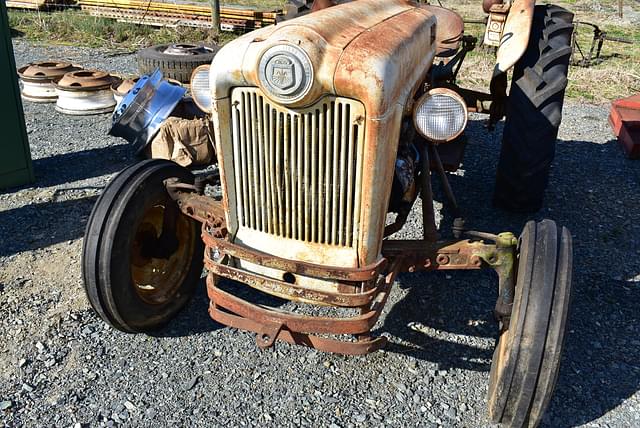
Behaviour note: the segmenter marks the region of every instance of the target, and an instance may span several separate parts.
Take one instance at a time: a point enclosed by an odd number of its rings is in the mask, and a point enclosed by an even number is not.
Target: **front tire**
[[[554,158],[557,135],[561,120],[569,63],[571,55],[571,42],[573,14],[563,8],[552,5],[540,5],[535,8],[529,44],[522,58],[515,64],[511,88],[508,99],[500,158],[497,169],[496,182],[493,202],[495,206],[508,211],[529,213],[538,211],[542,206],[551,166]]]
[[[189,171],[172,162],[163,160],[148,160],[129,167],[117,175],[107,186],[96,203],[90,216],[83,243],[82,268],[85,291],[93,308],[105,322],[120,330],[128,332],[139,332],[155,330],[168,322],[190,300],[203,268],[204,246],[200,238],[199,223],[182,214],[167,193],[163,181],[173,177],[192,183],[194,179]],[[168,224],[173,224],[173,233],[162,234]]]
[[[572,251],[571,236],[566,228],[558,228],[552,220],[544,220],[538,223],[531,221],[527,223],[519,241],[518,269],[512,313],[507,329],[501,332],[492,360],[488,396],[489,416],[492,422],[515,428],[526,427],[537,427],[549,403],[556,383],[564,340],[571,293]]]

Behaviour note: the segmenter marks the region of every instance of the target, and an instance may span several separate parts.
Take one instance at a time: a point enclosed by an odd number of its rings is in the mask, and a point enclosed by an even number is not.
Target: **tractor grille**
[[[271,103],[258,88],[238,88],[232,91],[232,116],[233,150],[236,205],[239,226],[294,240],[349,247],[355,246],[360,212],[360,194],[364,140],[364,107],[360,102],[338,97],[325,97],[311,107],[293,110]]]

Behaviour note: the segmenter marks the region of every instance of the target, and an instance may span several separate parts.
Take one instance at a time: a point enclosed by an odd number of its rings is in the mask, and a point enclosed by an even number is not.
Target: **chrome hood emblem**
[[[313,81],[313,69],[308,56],[302,49],[292,45],[276,45],[266,50],[259,61],[259,77],[260,83],[267,94],[275,100],[284,103],[291,103],[300,100],[308,93]]]

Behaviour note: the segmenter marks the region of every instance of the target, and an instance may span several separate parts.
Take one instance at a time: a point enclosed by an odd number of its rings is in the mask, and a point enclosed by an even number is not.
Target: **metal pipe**
[[[422,164],[420,176],[421,184],[422,213],[423,221],[423,239],[429,241],[436,241],[439,237],[435,222],[435,217],[433,203],[433,195],[430,171],[429,149],[427,145],[428,143],[420,145],[420,152],[422,160]]]
[[[436,169],[443,186],[445,194],[448,200],[451,205],[452,212],[455,219],[460,217],[459,207],[451,186],[443,166],[441,159],[437,150],[435,146],[429,144],[429,151],[433,157]]]

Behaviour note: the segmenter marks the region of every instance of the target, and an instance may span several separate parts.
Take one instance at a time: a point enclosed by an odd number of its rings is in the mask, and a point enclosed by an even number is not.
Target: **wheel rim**
[[[165,210],[165,203],[155,205],[146,211],[141,221],[135,230],[131,247],[131,258],[130,263],[133,286],[137,295],[148,304],[164,304],[174,297],[184,282],[189,272],[195,246],[196,232],[189,218],[179,213],[176,217],[175,233],[177,241],[177,248],[166,258],[149,255],[149,249],[160,244],[158,239],[161,235]]]
[[[164,49],[163,53],[171,55],[195,55],[211,53],[213,52],[213,49],[205,46],[189,44],[183,43],[185,44],[174,44],[170,45]]]

